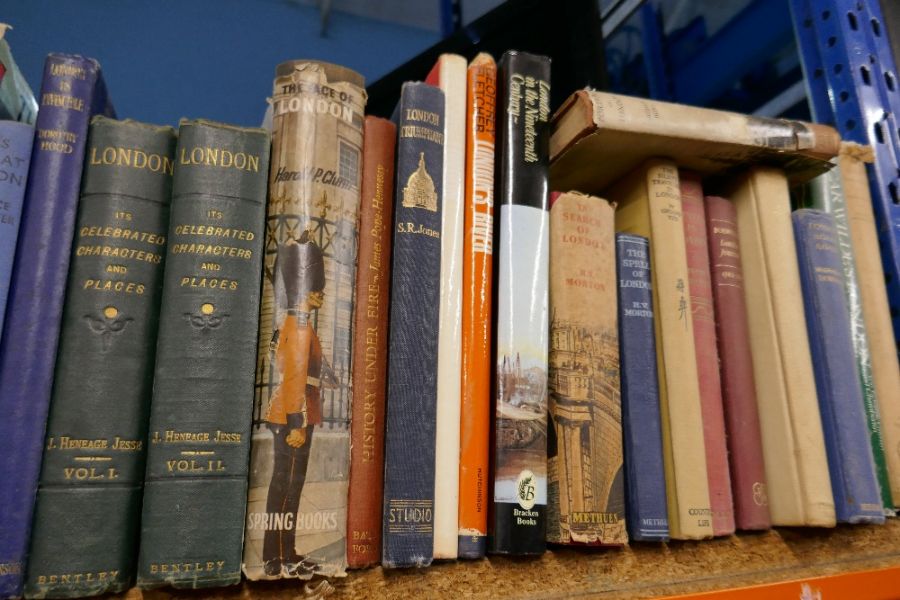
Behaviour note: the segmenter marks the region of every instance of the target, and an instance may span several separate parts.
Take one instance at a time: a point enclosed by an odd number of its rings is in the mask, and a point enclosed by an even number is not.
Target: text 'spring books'
[[[272,153],[268,195],[252,433],[251,465],[243,565],[244,573],[250,580],[343,575],[346,567],[347,499],[350,463],[351,361],[353,299],[357,268],[357,231],[362,177],[365,94],[363,77],[354,71],[331,63],[296,60],[278,65],[274,82]]]

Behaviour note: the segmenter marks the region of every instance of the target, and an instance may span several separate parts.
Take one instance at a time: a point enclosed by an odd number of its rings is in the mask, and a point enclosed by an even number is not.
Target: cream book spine
[[[737,211],[750,337],[770,507],[773,525],[834,527],[835,513],[809,345],[791,216],[789,191],[786,176],[780,170],[755,166],[737,180],[731,195]]]

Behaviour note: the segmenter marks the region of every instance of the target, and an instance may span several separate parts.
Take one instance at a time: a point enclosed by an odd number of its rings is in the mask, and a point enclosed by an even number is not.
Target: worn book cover
[[[623,451],[626,491],[626,516],[629,538],[634,541],[667,541],[669,536],[658,380],[656,342],[654,333],[655,311],[652,289],[650,242],[646,237],[623,233],[616,233],[616,263],[618,282],[618,307],[620,378],[622,409]]]
[[[753,377],[753,358],[751,353],[744,285],[744,280],[735,206],[728,198],[708,196],[704,198],[710,269],[716,318],[716,340],[719,353],[719,363],[726,428],[726,438],[733,496],[736,527],[740,529],[768,529],[771,525],[755,383]]]
[[[742,262],[749,334],[758,407],[770,513],[773,525],[794,526],[835,526],[835,512],[806,327],[796,249],[790,214],[790,200],[787,177],[780,169],[756,166],[731,181],[731,189],[726,191],[736,207],[739,246]]]
[[[872,148],[851,143],[842,143],[838,160],[847,211],[847,220],[853,245],[855,266],[857,271],[862,312],[869,342],[873,379],[880,415],[881,433],[883,437],[891,491],[895,507],[900,501],[900,404],[893,399],[900,398],[900,367],[897,354],[877,235],[877,228],[867,178],[866,162],[872,160]]]
[[[616,231],[644,236],[650,240],[652,286],[660,404],[669,529],[672,539],[703,539],[713,535],[705,451],[701,400],[690,304],[689,276],[678,169],[673,162],[662,159],[652,159],[608,190],[608,197],[617,204]]]
[[[359,229],[359,265],[357,270],[356,299],[354,309],[352,355],[351,460],[348,496],[347,541],[348,568],[359,568],[379,563],[381,555],[382,503],[384,464],[384,440],[390,279],[396,127],[391,121],[368,115],[365,122]]]
[[[0,355],[0,414],[6,415],[0,421],[0,591],[0,598],[20,594],[23,580],[36,491],[41,463],[46,422],[52,388],[53,377],[90,118],[95,114],[114,115],[99,64],[94,59],[62,54],[49,54],[45,62],[41,92],[40,113],[35,125],[35,133],[8,296]]]
[[[398,129],[395,199],[395,220],[391,290],[387,412],[386,417],[382,565],[387,568],[428,566],[433,560],[437,387],[441,253],[442,195],[444,93],[439,89],[421,82],[407,82],[402,86],[400,100],[394,116]]]
[[[657,156],[666,156],[682,167],[704,174],[734,172],[746,164],[759,162],[780,165],[794,182],[803,182],[829,169],[829,159],[838,153],[840,138],[836,130],[830,126],[783,119],[772,119],[586,89],[574,93],[553,115],[553,133],[550,141],[551,173],[555,186],[596,194],[638,166],[642,161]]]
[[[491,380],[493,269],[494,163],[496,111],[497,64],[489,54],[481,53],[471,63],[468,70],[466,130],[465,211],[463,279],[461,402],[459,489],[459,521],[458,554],[464,558],[479,558],[485,555],[487,545]]]
[[[844,189],[839,168],[835,168],[810,182],[808,200],[803,206],[828,212],[834,220],[842,269],[842,278],[851,329],[851,338],[860,385],[877,477],[885,509],[892,514],[894,505],[887,465],[877,393],[875,387],[868,333],[865,326],[854,258],[854,245],[850,234]]]
[[[147,439],[147,461],[141,519],[137,583],[143,589],[165,586],[199,588],[237,584],[241,575],[241,555],[246,503],[251,406],[248,400],[253,388],[261,264],[270,137],[264,129],[239,127],[203,120],[184,120],[179,124],[152,393]]]
[[[460,431],[462,332],[462,296],[466,135],[466,92],[467,64],[464,57],[454,54],[442,54],[426,79],[426,83],[437,86],[444,92],[445,100],[443,174],[443,200],[441,238],[440,317],[438,348],[438,380],[435,471],[442,474],[435,481],[434,530],[434,559],[456,559],[458,550]]]
[[[701,179],[694,173],[682,170],[679,174],[691,307],[694,339],[700,390],[710,503],[714,536],[730,535],[735,529],[732,494],[728,463],[722,394],[719,367],[720,363],[716,342],[716,321],[711,280],[702,184]]]
[[[17,240],[34,135],[34,127],[28,124],[9,120],[0,122],[0,234],[0,300],[0,335],[2,335],[5,310]]]
[[[330,576],[344,575],[346,564],[347,502],[350,452],[350,433],[352,312],[357,263],[357,230],[360,195],[365,94],[361,75],[333,64],[308,61],[289,61],[278,66],[274,83],[272,157],[270,170],[252,434],[250,477],[243,569],[248,579],[309,578],[315,573]]]
[[[883,523],[885,518],[866,420],[861,388],[853,349],[850,316],[846,300],[842,272],[839,237],[833,216],[822,211],[802,208],[792,214],[805,311],[819,404],[837,520],[848,523]]]
[[[37,496],[25,592],[28,597],[69,597],[124,591],[133,584],[146,451],[146,431],[152,385],[158,315],[168,226],[176,138],[174,129],[96,116],[91,125],[47,429],[41,477]]]
[[[616,271],[614,233],[614,206],[602,198],[571,192],[562,194],[553,192],[550,203],[550,243],[549,298],[550,316],[548,393],[549,397],[547,538],[549,542],[597,545],[624,545],[627,541],[625,510],[621,408],[619,382],[619,357]]]
[[[542,554],[546,547],[547,461],[548,277],[549,266],[548,161],[550,82],[550,61],[548,57],[508,50],[499,62],[497,95],[498,117],[496,174],[497,206],[495,267],[497,274],[495,325],[496,337],[494,390],[494,448],[493,505],[490,552],[509,554]]]

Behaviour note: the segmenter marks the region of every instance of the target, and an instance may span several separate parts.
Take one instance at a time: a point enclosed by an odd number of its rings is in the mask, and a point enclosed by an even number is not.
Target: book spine
[[[458,555],[463,558],[476,559],[484,556],[487,550],[489,466],[492,311],[494,168],[497,69],[493,57],[483,52],[475,58],[468,70],[467,103],[463,283],[461,400]]]
[[[381,554],[381,528],[384,464],[384,435],[390,277],[396,126],[387,120],[369,116],[365,121],[359,228],[359,266],[357,272],[353,326],[352,365],[353,398],[351,414],[351,454],[347,522],[347,559],[349,568],[360,568],[379,563]]]
[[[343,576],[347,562],[347,498],[350,466],[351,370],[353,298],[357,273],[357,240],[362,172],[365,97],[362,76],[348,69],[322,62],[290,61],[279,66],[274,80],[272,157],[270,169],[263,278],[256,365],[250,484],[243,568],[248,579],[311,578],[315,572],[324,576]],[[308,109],[315,106],[328,107],[328,111]]]
[[[802,298],[790,212],[790,198],[786,177],[780,170],[764,167],[754,167],[734,181],[731,198],[736,208],[741,258],[745,281],[744,287],[763,450],[770,515],[773,525],[790,526],[834,526],[835,516],[826,455],[802,303]]]
[[[437,84],[445,94],[444,147],[441,243],[440,308],[438,345],[436,452],[435,472],[442,475],[435,480],[434,519],[434,559],[456,559],[458,551],[459,481],[462,337],[462,296],[466,135],[466,91],[467,69],[466,61],[461,55],[445,54],[440,56],[434,70],[438,80]]]
[[[394,244],[393,251],[386,432],[382,563],[386,568],[427,566],[432,562],[434,542],[435,444],[438,345],[439,299],[441,250],[444,95],[441,90],[423,83],[405,83],[402,88],[399,106]]]
[[[149,443],[142,515],[137,584],[144,589],[165,585],[190,588],[222,586],[239,582],[246,501],[251,406],[248,400],[253,384],[267,168],[269,155],[269,136],[264,130],[238,128],[206,121],[182,121],[176,150],[172,201],[148,436]]]
[[[838,521],[852,523],[884,523],[884,515],[865,416],[861,389],[853,349],[850,318],[845,297],[843,270],[837,230],[832,215],[813,209],[800,209],[792,215],[811,351],[834,501]]]
[[[544,553],[546,545],[547,466],[546,462],[547,420],[549,222],[548,211],[548,163],[550,83],[550,58],[510,50],[503,55],[498,68],[497,104],[502,110],[498,123],[498,159],[495,163],[498,205],[496,270],[497,274],[495,375],[494,468],[490,552],[526,555]]]
[[[547,541],[564,544],[621,545],[627,543],[623,471],[621,406],[619,384],[619,355],[614,232],[614,207],[601,198],[571,192],[566,194],[552,193],[550,203],[550,253],[549,286],[550,330],[548,389],[549,393]]]
[[[735,207],[727,198],[706,196],[705,201],[705,213],[715,313],[723,401],[726,421],[726,436],[737,529],[752,530],[767,529],[771,526],[755,384],[753,377],[753,360],[750,348],[743,273]]]
[[[713,298],[702,187],[700,178],[694,174],[681,171],[679,176],[688,272],[688,281],[702,413],[704,441],[713,531],[716,536],[729,535],[735,531],[734,511],[728,464],[722,391],[719,370],[719,357],[716,345],[716,317]]]
[[[152,387],[156,332],[172,183],[175,131],[171,128],[116,121],[97,116],[92,121],[61,330],[41,476],[37,497],[25,591],[28,597],[75,597],[127,590],[134,578],[146,442],[147,415]]]
[[[872,361],[864,319],[856,269],[854,262],[854,246],[850,235],[845,196],[839,169],[833,169],[812,181],[810,185],[812,189],[810,208],[819,209],[832,215],[835,221],[838,238],[844,285],[845,298],[848,306],[851,329],[851,338],[859,377],[875,467],[884,507],[893,513],[894,504],[886,459],[881,420],[872,367]]]
[[[853,144],[843,144],[838,161],[841,174],[847,210],[847,219],[853,245],[863,315],[869,342],[874,384],[878,402],[892,497],[896,507],[900,502],[900,403],[893,400],[900,397],[900,369],[891,322],[890,311],[883,273],[874,214],[867,181],[866,167],[860,156],[863,147]]]
[[[34,135],[34,127],[14,121],[0,121],[0,235],[0,291],[0,335],[2,335],[6,303],[8,295],[17,240]]]
[[[629,537],[635,541],[668,541],[669,535],[657,372],[656,350],[649,240],[644,237],[619,232],[616,236],[617,255],[618,303],[623,442],[626,491],[626,512]]]
[[[11,277],[3,335],[0,347],[0,408],[6,417],[0,421],[0,545],[0,598],[20,594],[25,573],[24,560],[27,549],[52,384],[63,304],[89,120],[99,99],[102,78],[96,61],[75,56],[51,54],[46,60],[40,98],[40,114],[37,120],[14,265]]]

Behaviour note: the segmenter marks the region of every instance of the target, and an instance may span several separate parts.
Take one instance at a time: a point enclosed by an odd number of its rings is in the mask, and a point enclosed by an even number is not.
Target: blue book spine
[[[793,213],[792,218],[795,235],[807,325],[837,520],[849,523],[883,523],[884,515],[865,415],[862,395],[852,343],[850,318],[845,296],[843,274],[837,230],[833,216],[822,211],[811,209],[802,209]]]
[[[397,174],[391,296],[386,423],[382,562],[385,567],[429,566],[433,557],[433,520],[435,476],[437,338],[438,334],[441,233],[444,94],[440,89],[423,83],[405,83],[402,88],[398,116]]]
[[[658,386],[650,266],[649,241],[644,237],[621,233],[616,235],[616,261],[618,285],[621,394],[626,485],[626,520],[630,539],[638,541],[665,541],[669,539]]]
[[[21,594],[32,514],[43,447],[44,434],[53,378],[61,319],[89,121],[94,112],[113,113],[107,107],[98,62],[83,57],[52,54],[46,59],[32,152],[15,260],[11,276],[7,316],[0,349],[0,453],[0,598]]]
[[[34,134],[34,129],[31,125],[14,121],[0,121],[0,335],[2,335],[6,305],[24,196]]]

